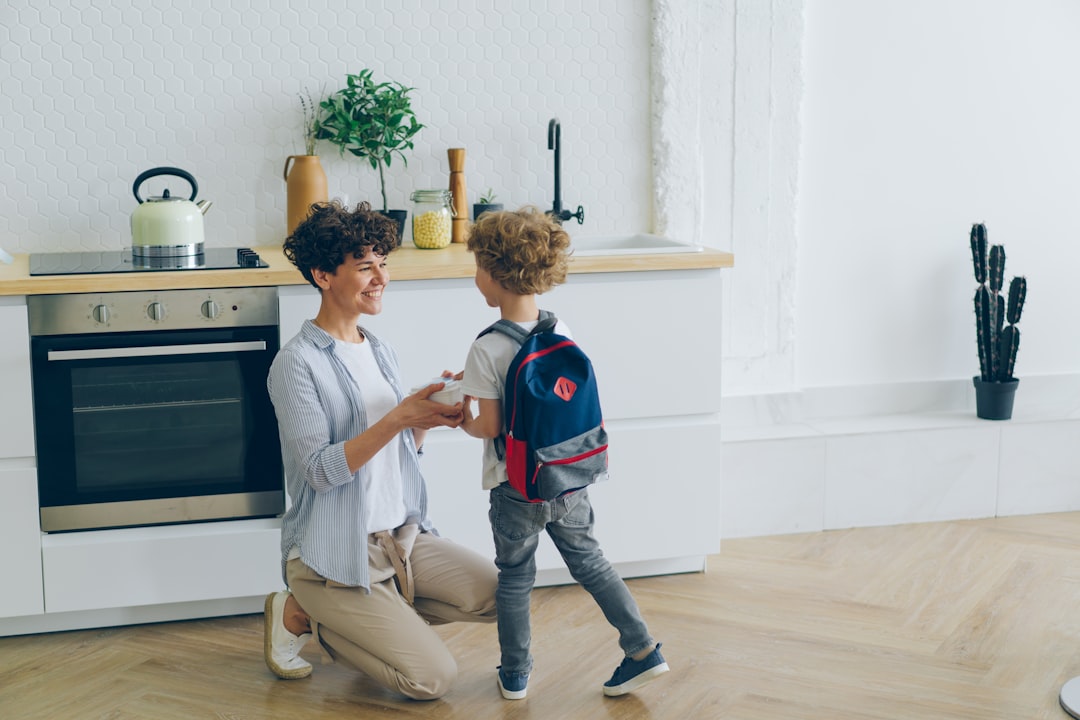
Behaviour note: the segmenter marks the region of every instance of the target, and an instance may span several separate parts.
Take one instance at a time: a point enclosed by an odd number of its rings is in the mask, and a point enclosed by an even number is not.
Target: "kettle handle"
[[[191,185],[191,195],[189,199],[193,202],[197,195],[198,187],[195,178],[188,172],[179,168],[171,167],[159,167],[145,171],[138,176],[134,182],[133,187],[133,194],[140,205],[144,202],[139,193],[139,189],[141,185],[145,180],[161,175],[172,175],[186,180]]]

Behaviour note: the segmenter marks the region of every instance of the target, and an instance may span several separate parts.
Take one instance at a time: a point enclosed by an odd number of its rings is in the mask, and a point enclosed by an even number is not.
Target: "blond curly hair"
[[[533,206],[527,206],[516,211],[485,212],[472,227],[467,243],[467,249],[474,254],[478,267],[489,273],[492,279],[511,292],[521,295],[545,293],[565,281],[568,270],[570,237],[556,221]]]

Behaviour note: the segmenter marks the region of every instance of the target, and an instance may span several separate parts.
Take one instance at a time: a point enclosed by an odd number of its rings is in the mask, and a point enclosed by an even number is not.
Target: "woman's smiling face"
[[[316,279],[322,291],[324,302],[328,301],[343,313],[351,316],[368,315],[376,315],[382,311],[382,294],[389,282],[389,274],[386,257],[375,254],[370,246],[362,257],[350,257],[331,273],[318,272]]]

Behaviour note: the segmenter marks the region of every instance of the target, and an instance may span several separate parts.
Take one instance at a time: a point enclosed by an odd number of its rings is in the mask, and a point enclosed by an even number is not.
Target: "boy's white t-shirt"
[[[463,372],[462,389],[464,394],[480,399],[502,400],[508,369],[520,346],[515,340],[500,332],[490,332],[476,339],[470,348]],[[482,466],[482,488],[489,491],[507,480],[505,461],[498,458],[494,439],[484,439]],[[556,333],[573,338],[569,329],[560,319],[554,328]],[[538,321],[517,323],[526,333],[533,329]],[[474,406],[473,413],[478,412]]]
[[[404,497],[400,461],[403,445],[401,435],[397,434],[368,461],[364,492],[365,504],[364,511],[367,529],[371,532],[395,529],[405,522],[407,512]],[[380,420],[398,404],[397,398],[388,381],[383,377],[373,353],[370,342],[352,343],[335,340],[334,351],[347,367],[362,396],[369,427]]]

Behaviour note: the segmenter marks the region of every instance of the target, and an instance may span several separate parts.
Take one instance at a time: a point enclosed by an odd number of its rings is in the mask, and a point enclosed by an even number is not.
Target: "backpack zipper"
[[[605,444],[587,452],[572,457],[555,460],[550,461],[546,463],[537,459],[535,470],[532,478],[531,483],[535,485],[537,476],[544,465],[555,465],[570,464],[582,460],[600,453],[607,450],[609,445]]]

